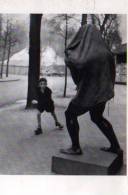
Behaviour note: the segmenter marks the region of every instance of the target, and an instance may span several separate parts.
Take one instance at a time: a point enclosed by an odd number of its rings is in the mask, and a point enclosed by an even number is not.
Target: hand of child
[[[37,104],[37,100],[32,100],[33,105],[34,104]]]

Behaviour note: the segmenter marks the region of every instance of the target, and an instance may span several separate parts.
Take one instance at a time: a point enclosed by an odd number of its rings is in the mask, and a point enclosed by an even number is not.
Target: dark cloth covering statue
[[[67,129],[72,142],[72,146],[67,149],[61,149],[60,152],[63,153],[77,155],[82,154],[81,147],[79,141],[79,125],[77,117],[88,112],[89,112],[91,120],[95,123],[106,137],[110,143],[110,147],[101,148],[103,150],[109,152],[118,153],[122,151],[111,124],[108,120],[103,117],[103,113],[105,109],[106,102],[111,99],[114,95],[115,70],[115,65],[113,56],[111,52],[108,48],[101,36],[100,31],[93,25],[83,25],[80,29],[65,51],[65,64],[69,67],[73,81],[77,86],[77,92],[75,96],[71,101],[65,113]]]
[[[97,30],[95,26],[91,25],[85,25],[80,28],[80,29],[72,41],[67,48],[65,53],[66,53],[65,61],[71,72],[72,77],[78,89],[77,93],[75,97],[72,101],[76,104],[85,108],[88,108],[93,106],[99,103],[104,102],[110,99],[114,96],[114,92],[115,70],[115,65],[113,57],[111,52],[107,47],[101,36],[100,32]]]

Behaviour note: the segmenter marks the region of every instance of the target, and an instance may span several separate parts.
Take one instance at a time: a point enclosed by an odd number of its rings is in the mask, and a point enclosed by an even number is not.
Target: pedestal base
[[[59,153],[56,155],[52,157],[52,171],[57,174],[72,175],[113,175],[117,173],[120,169],[123,164],[123,152],[120,154],[119,155],[107,152],[102,151],[98,148],[96,148],[87,146],[83,149],[83,153],[84,154],[75,156],[73,155],[68,155]]]

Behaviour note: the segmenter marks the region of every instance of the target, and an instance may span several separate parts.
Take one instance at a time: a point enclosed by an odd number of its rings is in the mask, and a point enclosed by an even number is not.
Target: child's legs
[[[55,123],[58,123],[58,120],[54,109],[51,113],[52,117],[53,116]]]
[[[47,106],[45,109],[47,112],[50,112],[55,122],[55,123],[59,123],[57,117],[56,112],[55,114],[55,109],[53,101],[51,101]]]
[[[38,128],[41,128],[41,114],[42,112],[38,110],[37,113],[37,118]]]

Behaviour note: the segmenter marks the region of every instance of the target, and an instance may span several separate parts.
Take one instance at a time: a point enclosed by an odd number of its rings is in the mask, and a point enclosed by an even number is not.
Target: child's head
[[[46,78],[43,78],[39,79],[39,87],[43,89],[45,89],[47,85],[47,81]]]

